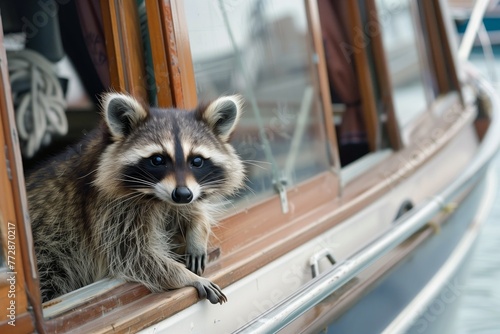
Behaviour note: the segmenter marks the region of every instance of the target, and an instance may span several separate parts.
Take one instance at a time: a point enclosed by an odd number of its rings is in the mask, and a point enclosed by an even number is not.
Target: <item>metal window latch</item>
[[[310,258],[310,264],[312,272],[312,277],[314,278],[318,276],[319,274],[319,261],[324,258],[326,257],[333,266],[336,262],[334,258],[330,249],[326,248],[315,254]]]
[[[272,183],[274,183],[274,187],[275,189],[278,193],[280,197],[280,200],[283,214],[287,214],[289,211],[289,206],[288,202],[286,189],[287,181],[286,177],[282,176],[281,176],[277,182],[276,180]]]

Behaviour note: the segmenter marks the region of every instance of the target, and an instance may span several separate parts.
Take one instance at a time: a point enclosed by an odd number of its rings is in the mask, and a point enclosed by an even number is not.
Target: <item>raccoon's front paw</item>
[[[205,268],[207,256],[205,252],[201,253],[188,252],[187,251],[186,256],[185,264],[187,268],[188,269],[199,276],[201,276]]]
[[[194,286],[198,293],[199,299],[207,299],[213,304],[219,303],[220,304],[227,302],[227,298],[219,287],[219,286],[208,280],[201,277],[198,281],[193,282],[192,286]]]

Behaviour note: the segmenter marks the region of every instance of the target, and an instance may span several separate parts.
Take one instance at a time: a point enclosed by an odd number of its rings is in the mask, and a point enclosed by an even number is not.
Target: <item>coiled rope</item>
[[[16,122],[23,155],[28,158],[33,157],[42,145],[48,145],[53,135],[65,135],[68,131],[68,123],[65,113],[66,103],[61,86],[52,63],[36,52],[31,50],[7,51],[9,72],[15,109],[16,109]],[[14,92],[15,87],[21,86],[28,82],[29,90]]]

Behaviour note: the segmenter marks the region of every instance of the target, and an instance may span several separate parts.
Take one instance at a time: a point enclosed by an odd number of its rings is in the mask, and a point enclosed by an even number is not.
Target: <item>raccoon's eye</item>
[[[198,156],[197,156],[192,159],[191,164],[194,167],[199,168],[203,166],[204,159],[202,157]]]
[[[150,157],[150,162],[151,160],[152,165],[157,166],[164,165],[166,161],[165,157],[162,156],[157,154]]]

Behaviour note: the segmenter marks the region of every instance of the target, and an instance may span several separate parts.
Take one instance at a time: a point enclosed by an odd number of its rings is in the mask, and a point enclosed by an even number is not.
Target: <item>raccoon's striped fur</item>
[[[196,287],[200,299],[207,298],[213,303],[222,303],[227,299],[218,286],[200,276],[205,266],[208,237],[220,200],[236,191],[243,184],[244,174],[242,163],[228,141],[241,113],[240,99],[236,96],[222,97],[193,111],[150,109],[143,108],[133,97],[111,92],[103,98],[103,121],[100,127],[80,142],[33,173],[27,180],[28,198],[43,301],[48,300],[106,277],[113,277],[142,283],[154,292],[190,286]],[[179,235],[185,238],[185,264],[180,263],[176,253]]]

